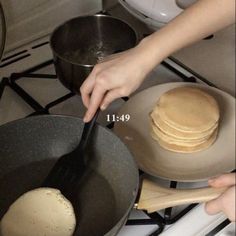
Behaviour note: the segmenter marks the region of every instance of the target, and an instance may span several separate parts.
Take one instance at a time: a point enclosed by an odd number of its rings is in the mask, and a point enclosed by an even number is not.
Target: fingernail
[[[103,104],[104,105],[101,105],[100,109],[103,110],[107,109],[105,108],[107,107]]]
[[[211,178],[213,179],[209,179],[208,182],[209,183],[211,184],[215,182],[216,178]]]
[[[88,121],[88,116],[86,114],[83,119],[83,120],[86,124]]]

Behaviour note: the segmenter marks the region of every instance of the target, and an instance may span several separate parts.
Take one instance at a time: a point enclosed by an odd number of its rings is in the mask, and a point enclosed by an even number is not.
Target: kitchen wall
[[[72,18],[79,15],[90,14],[94,14],[102,9],[102,0],[55,0],[39,0],[35,1],[29,0],[1,0],[3,7],[7,25],[7,39],[5,48],[5,52],[16,48],[22,45],[44,36],[50,33],[55,27],[68,19]]]
[[[103,9],[109,10],[110,9],[115,6],[118,2],[118,0],[105,0],[101,1],[103,2]]]

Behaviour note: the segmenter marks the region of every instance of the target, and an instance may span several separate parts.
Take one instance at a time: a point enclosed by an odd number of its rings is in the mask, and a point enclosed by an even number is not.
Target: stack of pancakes
[[[217,137],[220,114],[218,105],[215,99],[210,95],[201,89],[187,86],[172,89],[162,95],[158,101],[150,115],[151,117],[152,137],[165,149],[176,152],[189,153],[204,150],[213,144]]]

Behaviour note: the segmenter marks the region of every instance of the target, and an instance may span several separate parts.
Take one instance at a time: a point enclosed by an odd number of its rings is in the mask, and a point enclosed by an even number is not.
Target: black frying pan
[[[79,141],[83,125],[82,120],[78,118],[59,116],[39,116],[15,121],[0,127],[0,219],[7,210],[11,203],[21,195],[27,191],[40,186],[43,180],[51,169],[57,158],[71,151],[75,148]],[[95,129],[95,134],[91,143],[91,148],[90,153],[92,160],[90,166],[91,170],[85,183],[81,187],[78,201],[79,217],[79,236],[85,236],[116,235],[119,230],[124,223],[130,210],[133,206],[138,186],[138,170],[129,151],[119,138],[107,129],[97,125]]]
[[[74,208],[78,217],[78,231],[76,231],[75,236],[107,236],[116,235],[126,220],[130,211],[134,204],[138,191],[139,182],[138,169],[128,149],[116,135],[98,124],[95,128],[95,132],[90,144],[91,149],[89,150],[90,160],[87,174],[78,190],[77,204]],[[12,203],[22,194],[34,188],[40,187],[58,157],[70,152],[78,145],[84,124],[81,119],[73,117],[59,116],[48,115],[28,118],[12,122],[0,127],[0,219],[4,214]],[[217,197],[225,189],[216,189],[210,188],[190,190],[174,190],[168,189],[158,186],[150,180],[144,179],[142,182],[139,201],[136,205],[138,209],[143,209],[151,212],[168,207],[187,203],[207,201]]]

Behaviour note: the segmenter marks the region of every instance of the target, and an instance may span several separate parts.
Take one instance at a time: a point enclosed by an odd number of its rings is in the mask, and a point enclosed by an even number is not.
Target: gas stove
[[[35,115],[52,114],[59,114],[83,117],[85,110],[80,96],[71,92],[63,86],[58,79],[55,72],[50,47],[49,49],[48,37],[44,37],[5,55],[0,65],[0,125],[4,124],[11,121]],[[119,236],[128,236],[132,235],[139,236],[151,236],[158,235],[169,236],[182,235],[186,236],[217,235],[234,235],[235,229],[235,225],[229,222],[223,214],[219,214],[214,216],[209,216],[205,213],[203,204],[192,204],[192,205],[170,208],[152,214],[148,214],[143,211],[133,210],[126,224],[120,231]],[[177,64],[170,58],[164,61],[151,72],[145,81],[135,93],[152,86],[169,82],[191,82],[202,83],[211,86],[215,86],[204,78],[199,78]],[[127,99],[118,99],[110,105],[108,109],[99,115],[98,122],[102,125],[112,129],[114,124],[106,121],[107,114],[116,114]],[[195,183],[180,183],[163,180],[155,178],[155,181],[164,186],[175,188],[190,188],[206,186],[207,182]]]

